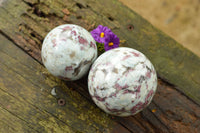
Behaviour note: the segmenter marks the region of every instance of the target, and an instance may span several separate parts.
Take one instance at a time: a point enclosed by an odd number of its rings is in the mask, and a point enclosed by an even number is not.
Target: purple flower
[[[105,27],[101,25],[100,24],[97,28],[92,31],[91,32],[92,35],[96,42],[97,41],[99,43],[105,43],[106,38],[107,38],[109,33],[111,33],[111,30],[107,27]]]
[[[110,33],[108,38],[106,38],[104,46],[105,51],[107,51],[111,49],[113,49],[119,47],[119,42],[120,44],[119,38],[117,37],[118,36],[113,33]]]

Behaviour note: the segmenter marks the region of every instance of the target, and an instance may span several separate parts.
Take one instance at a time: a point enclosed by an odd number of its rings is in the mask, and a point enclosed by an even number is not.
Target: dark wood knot
[[[132,24],[128,24],[127,27],[128,30],[131,31],[135,28],[134,27]]]
[[[66,102],[65,103],[65,99],[59,99],[58,101],[58,105],[63,106],[64,106]]]

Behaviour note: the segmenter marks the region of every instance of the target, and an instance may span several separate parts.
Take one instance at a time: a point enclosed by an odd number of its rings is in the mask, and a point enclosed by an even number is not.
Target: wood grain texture
[[[4,99],[0,99],[0,103],[1,108],[10,113],[21,120],[27,122],[26,127],[17,129],[7,123],[0,122],[2,124],[7,125],[9,129],[24,131],[33,130],[37,132],[43,131],[47,132],[52,130],[54,131],[58,130],[72,132],[80,131],[85,132],[153,132],[198,132],[200,129],[200,107],[189,99],[189,96],[198,103],[199,97],[199,67],[199,59],[197,57],[160,31],[155,28],[141,17],[114,0],[110,1],[64,0],[11,0],[6,0],[0,8],[0,31],[3,36],[1,36],[0,53],[0,80],[1,96],[11,100],[4,103]],[[102,112],[95,106],[90,97],[87,90],[87,76],[81,80],[74,82],[67,82],[65,83],[50,75],[39,63],[41,63],[40,51],[43,39],[48,32],[54,27],[66,23],[72,23],[80,25],[89,30],[100,24],[110,27],[122,40],[126,40],[126,42],[120,45],[136,48],[148,56],[155,66],[160,76],[176,86],[183,92],[186,93],[187,97],[175,89],[175,87],[168,84],[159,79],[158,90],[153,101],[148,108],[134,116],[125,118],[112,117]],[[56,105],[59,98],[65,99],[67,104],[63,107]],[[51,89],[56,86],[56,90],[57,96],[51,96]],[[6,110],[8,102],[13,106],[10,110]],[[17,107],[22,107],[26,109],[23,113],[23,109],[16,110]],[[130,31],[130,24],[135,28]],[[32,56],[35,60],[25,54],[27,53]],[[22,49],[13,46],[14,44]],[[33,114],[38,114],[35,116],[30,116]],[[26,53],[22,52],[23,49]],[[117,12],[112,11],[117,10]]]
[[[156,132],[162,133],[175,132],[173,133],[179,132],[183,133],[194,132],[198,133],[198,132],[200,128],[199,123],[200,125],[200,107],[181,93],[179,92],[172,86],[160,79],[159,78],[157,91],[156,93],[151,104],[145,109],[141,112],[135,115],[136,116],[122,118],[120,117],[112,117],[114,121],[116,121],[128,129],[132,132],[136,133],[140,132],[144,133],[149,132],[153,133]],[[85,97],[90,101],[92,102],[87,91],[87,83],[86,79],[82,79],[81,81],[71,82],[66,82],[67,85],[71,88],[73,88],[77,90],[81,95]]]
[[[118,0],[120,1],[125,5],[139,14],[146,19],[156,27],[160,29],[166,33],[174,39],[181,43],[181,45],[182,45],[190,50],[198,56],[200,57],[200,27],[199,22],[200,24],[200,1],[198,0],[178,0],[171,2],[171,0],[147,0],[149,1],[143,0]]]
[[[43,39],[48,32],[53,28],[61,24],[68,23],[74,23],[82,26],[89,30],[100,24],[106,25],[110,28],[119,36],[121,40],[127,40],[121,45],[134,48],[144,53],[153,63],[160,77],[175,85],[177,89],[184,93],[189,97],[193,99],[196,103],[200,104],[200,63],[200,58],[195,55],[159,30],[155,28],[149,23],[137,14],[120,3],[116,0],[106,1],[108,0],[83,0],[79,1],[73,0],[42,0],[38,1],[24,0],[8,0],[3,3],[4,6],[0,8],[1,15],[0,16],[0,28],[2,32],[36,59],[41,62],[40,51]],[[133,26],[133,30],[130,30],[130,25]]]
[[[63,82],[47,74],[42,66],[4,37],[0,35],[1,44],[0,47],[0,65],[1,63],[0,72],[0,111],[3,115],[1,117],[1,127],[5,127],[4,130],[10,129],[13,133],[15,130],[23,132],[29,132],[30,129],[36,132],[89,132],[93,133],[97,131],[102,132],[110,132],[114,126],[118,125],[117,123],[110,120],[110,118],[93,104],[89,102],[83,97],[75,91],[70,90]],[[64,99],[66,103],[65,106],[59,106],[56,101],[61,98]],[[56,96],[52,95],[51,91],[54,86],[56,90]],[[18,123],[13,124],[14,120]],[[13,122],[12,122],[8,120],[13,119]],[[7,125],[7,127],[2,125]]]

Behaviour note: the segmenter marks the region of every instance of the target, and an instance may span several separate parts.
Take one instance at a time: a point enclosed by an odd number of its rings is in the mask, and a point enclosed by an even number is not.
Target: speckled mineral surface
[[[83,28],[79,26],[70,24],[64,24],[66,25],[61,25],[55,28],[51,31],[48,34],[45,38],[42,47],[41,56],[42,54],[42,59],[43,63],[50,73],[62,79],[67,80],[75,80],[80,79],[83,75],[87,73],[90,66],[96,58],[97,56],[97,49],[95,40],[93,38],[89,32]]]
[[[88,82],[89,92],[92,98],[96,105],[102,109],[107,113],[119,116],[126,116],[133,115],[137,113],[149,105],[155,93],[157,85],[157,79],[156,72],[151,62],[146,58],[144,54],[136,50],[129,48],[120,47],[115,49],[110,50],[101,55],[94,63],[89,73]]]

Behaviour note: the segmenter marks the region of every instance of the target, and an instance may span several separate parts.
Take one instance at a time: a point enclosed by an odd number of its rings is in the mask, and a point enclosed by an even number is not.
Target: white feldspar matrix
[[[107,113],[119,116],[126,116],[133,115],[137,113],[146,107],[151,101],[155,93],[157,86],[157,79],[156,72],[151,62],[146,58],[144,54],[136,50],[129,48],[120,47],[115,49],[110,50],[104,53],[95,61],[90,70],[88,80],[88,84],[89,92],[92,98],[96,105],[102,109]]]
[[[50,73],[64,80],[75,80],[79,79],[85,74],[88,72],[90,66],[96,58],[97,56],[97,49],[95,40],[93,38],[89,32],[83,28],[79,26],[71,24],[64,24],[66,25],[61,25],[51,30],[45,38],[42,47],[41,56],[42,54],[42,59],[43,63]]]

